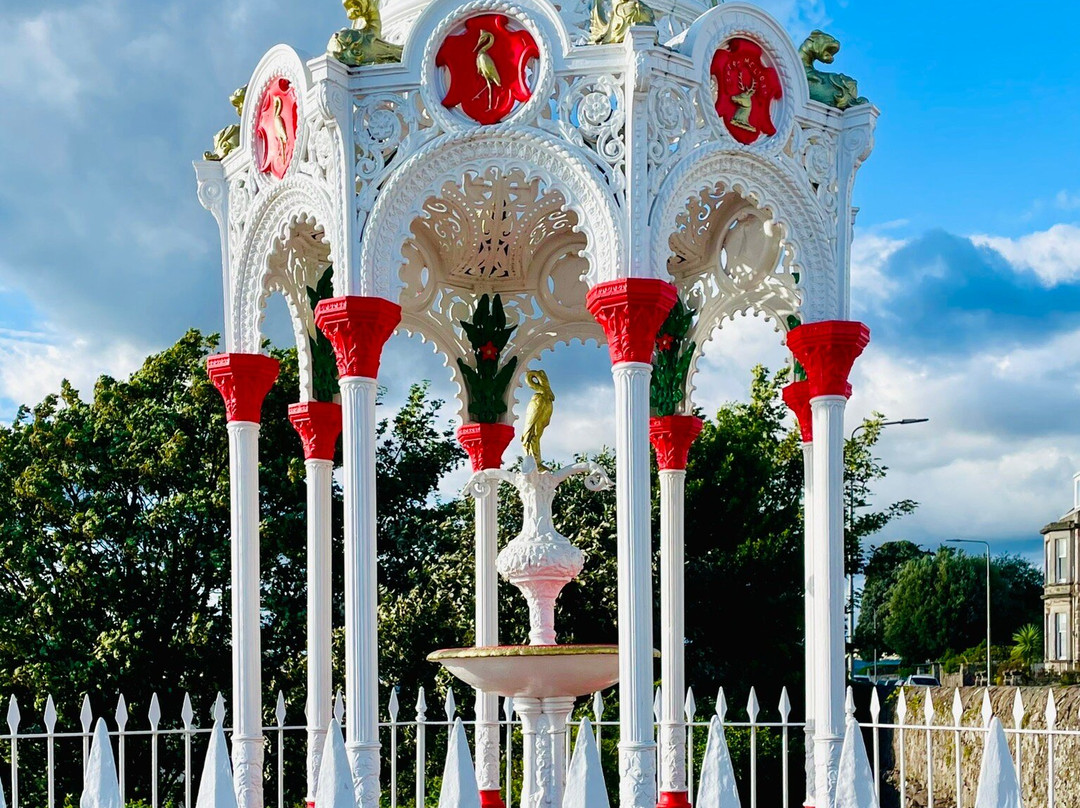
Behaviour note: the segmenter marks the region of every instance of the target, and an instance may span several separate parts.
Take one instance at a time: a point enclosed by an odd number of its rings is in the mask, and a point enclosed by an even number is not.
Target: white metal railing
[[[868,721],[861,722],[879,795],[888,786],[902,808],[912,803],[909,791],[925,792],[932,806],[937,795],[954,806],[973,805],[983,741],[993,710],[986,694],[977,716],[965,713],[959,691],[953,691],[950,721],[942,721],[943,693],[925,688],[905,688],[898,695],[892,721],[882,721],[883,708],[876,689],[872,692]],[[164,726],[157,696],[151,697],[144,727],[130,728],[127,702],[121,695],[111,721],[121,795],[128,800],[143,799],[153,808],[163,805],[165,789],[191,808],[210,727],[197,726],[189,697],[184,698],[178,726]],[[715,710],[731,740],[739,733],[737,774],[748,805],[791,805],[791,794],[803,780],[802,722],[792,721],[786,688],[772,714],[777,720],[764,720],[755,690],[751,689],[743,720],[730,720],[724,689],[719,690]],[[0,778],[11,808],[33,804],[20,797],[20,779],[34,778],[48,808],[64,803],[56,784],[57,761],[69,762],[80,752],[84,769],[95,719],[88,699],[84,698],[77,731],[57,731],[57,711],[50,695],[42,713],[42,731],[23,731],[21,709],[14,697],[8,701],[7,734],[0,734],[0,753],[9,752],[9,776]],[[383,788],[390,807],[425,805],[430,795],[427,778],[429,741],[446,739],[458,712],[452,689],[441,706],[446,718],[429,718],[424,690],[420,689],[412,717],[403,717],[397,692],[392,690],[382,728],[384,748]],[[1025,804],[1054,806],[1061,773],[1080,763],[1080,728],[1057,727],[1057,707],[1051,690],[1039,718],[1045,727],[1033,727],[1019,687],[1015,689],[1011,721],[1005,721]],[[279,692],[274,709],[274,722],[266,727],[266,805],[281,808],[302,802],[304,781],[285,778],[286,755],[292,746],[299,758],[289,764],[304,772],[306,726],[286,723],[287,705]],[[508,804],[515,772],[520,772],[520,722],[514,718],[511,698],[502,704],[503,781]],[[692,689],[685,700],[690,794],[694,794],[710,717],[698,716]],[[587,706],[602,755],[602,740],[617,733],[618,722],[604,719],[605,701],[598,692]],[[141,745],[142,760],[149,756],[149,779],[132,790],[129,763],[134,743]],[[761,776],[763,736],[778,754],[769,757],[770,775]],[[224,715],[224,700],[219,696],[212,711],[214,719]],[[334,705],[335,718],[343,720],[343,702],[339,692]],[[24,757],[31,748],[43,765],[31,766]],[[413,772],[398,770],[409,757]],[[569,723],[576,729],[585,710],[579,708],[579,717]],[[921,700],[921,709],[912,709],[914,700]],[[886,754],[895,762],[886,770]]]

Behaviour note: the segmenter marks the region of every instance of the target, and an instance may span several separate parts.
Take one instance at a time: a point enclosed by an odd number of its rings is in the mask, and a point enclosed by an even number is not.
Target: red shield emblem
[[[771,136],[777,134],[772,118],[772,103],[782,97],[782,87],[778,73],[774,67],[765,64],[762,48],[756,42],[736,37],[717,51],[712,61],[711,69],[716,91],[715,108],[730,133],[738,142],[748,145],[753,143],[762,135]]]
[[[463,112],[480,124],[494,124],[506,117],[517,103],[525,103],[533,94],[527,83],[527,69],[530,62],[539,57],[539,49],[532,35],[526,30],[509,31],[509,18],[500,14],[486,14],[466,20],[464,33],[449,37],[443,42],[436,56],[436,65],[447,68],[450,78],[449,87],[442,103],[447,109],[460,105]]]
[[[295,90],[288,79],[280,78],[273,81],[261,99],[256,116],[255,141],[257,168],[262,173],[270,172],[279,179],[283,178],[292,160],[295,144],[297,125],[297,106]]]

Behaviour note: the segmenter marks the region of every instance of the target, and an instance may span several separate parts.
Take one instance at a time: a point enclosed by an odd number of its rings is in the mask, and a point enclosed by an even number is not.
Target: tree
[[[1035,664],[1042,661],[1044,652],[1042,632],[1038,624],[1030,623],[1023,626],[1012,634],[1013,645],[1010,657],[1016,662],[1029,669]]]
[[[909,560],[903,564],[890,591],[885,620],[884,639],[889,648],[910,662],[937,660],[949,652],[958,652],[985,641],[986,621],[986,581],[984,560],[949,548],[941,548],[934,554]],[[1041,576],[1038,569],[1018,556],[1003,556],[992,561],[990,586],[993,631],[998,635],[1010,637],[1024,625],[1041,619]]]
[[[865,580],[861,596],[859,617],[855,635],[855,645],[865,654],[876,650],[880,653],[889,650],[884,641],[884,632],[888,613],[889,595],[905,562],[928,555],[928,551],[909,541],[894,541],[881,544],[873,550],[864,567]]]

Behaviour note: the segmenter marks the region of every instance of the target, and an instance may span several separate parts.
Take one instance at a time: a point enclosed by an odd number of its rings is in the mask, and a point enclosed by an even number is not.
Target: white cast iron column
[[[662,808],[689,808],[686,757],[686,729],[683,717],[685,689],[685,599],[684,576],[685,484],[687,459],[690,446],[702,429],[703,421],[695,416],[674,415],[652,418],[650,422],[650,438],[656,453],[659,470],[661,522],[660,598],[662,707],[660,733],[660,791],[658,805]]]
[[[650,366],[657,331],[677,298],[674,287],[657,279],[627,278],[596,285],[586,296],[589,311],[604,329],[610,351],[615,391],[615,425],[618,573],[619,698],[620,722],[620,808],[655,808],[657,800],[652,708],[653,654],[649,439],[648,435]]]
[[[239,808],[263,808],[263,744],[261,698],[261,678],[258,443],[262,402],[278,375],[279,363],[266,355],[233,353],[208,357],[208,375],[223,397],[227,411],[230,465],[232,656],[233,712],[232,753],[235,791]]]
[[[788,345],[808,376],[814,440],[812,506],[813,530],[814,642],[813,660],[815,671],[814,692],[815,801],[820,807],[832,804],[845,723],[844,702],[846,680],[844,622],[845,587],[844,564],[844,412],[850,389],[847,380],[852,365],[869,340],[869,330],[861,323],[846,321],[828,321],[798,326],[788,334]]]
[[[815,807],[814,728],[814,696],[815,668],[813,652],[815,648],[814,627],[814,595],[813,572],[814,568],[813,507],[814,496],[813,469],[812,418],[809,397],[809,381],[794,381],[783,389],[783,399],[796,416],[801,431],[804,466],[804,485],[803,508],[804,530],[804,655],[805,679],[804,712],[805,726],[804,730],[806,794],[803,805],[807,808]]]
[[[326,732],[332,714],[331,648],[332,642],[331,519],[333,462],[337,438],[341,430],[341,406],[335,403],[310,401],[289,406],[289,418],[302,439],[307,475],[307,698],[306,712],[308,741],[307,756],[307,804],[313,807]]]
[[[480,647],[498,646],[498,577],[496,566],[498,535],[498,484],[488,486],[487,493],[475,496],[475,646]],[[475,767],[482,808],[504,808],[501,796],[499,695],[476,690]],[[458,440],[469,455],[473,472],[501,467],[503,453],[514,435],[513,427],[507,424],[467,423],[457,429]]]
[[[346,745],[352,769],[358,804],[363,808],[379,808],[379,790],[376,501],[376,417],[377,377],[382,348],[400,320],[400,307],[382,298],[349,296],[321,301],[315,311],[316,323],[333,344],[339,369],[342,412],[345,577]]]

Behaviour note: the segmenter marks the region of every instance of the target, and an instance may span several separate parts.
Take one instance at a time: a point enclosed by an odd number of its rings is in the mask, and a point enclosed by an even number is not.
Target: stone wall
[[[985,733],[965,730],[960,732],[937,729],[932,734],[933,808],[956,808],[956,755],[959,742],[962,806],[974,805]],[[904,728],[904,762],[908,807],[927,808],[929,801],[929,785],[927,733],[924,729]],[[1047,806],[1048,762],[1049,745],[1046,736],[1024,736],[1020,751],[1022,791],[1025,805]],[[1053,740],[1055,775],[1055,806],[1080,806],[1080,737],[1057,737]],[[883,730],[880,739],[883,769],[882,808],[899,805],[901,739],[899,730]],[[1054,687],[1058,729],[1080,730],[1080,687]],[[1045,714],[1048,688],[1023,686],[1020,690],[1025,710],[1021,728],[1041,729],[1046,727]],[[961,727],[982,727],[983,687],[961,687],[960,692],[963,711],[960,723]],[[992,687],[990,693],[994,713],[1008,730],[1014,727],[1013,708],[1017,687]],[[934,727],[953,727],[954,688],[930,688],[935,710]],[[909,688],[906,693],[908,711],[905,725],[923,725],[926,688]],[[897,723],[895,712],[898,691],[894,691],[886,701],[881,718],[882,723]],[[867,731],[867,750],[872,754],[872,733]],[[1015,761],[1016,751],[1015,736],[1008,736]]]

